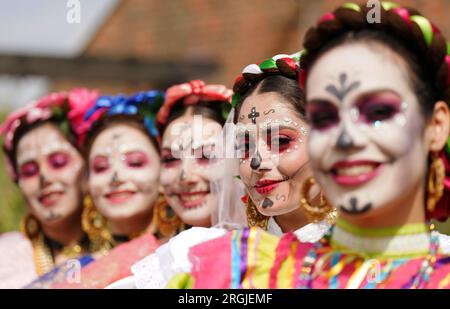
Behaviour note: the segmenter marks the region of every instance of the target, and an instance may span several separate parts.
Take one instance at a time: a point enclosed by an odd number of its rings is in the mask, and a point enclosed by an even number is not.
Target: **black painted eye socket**
[[[394,107],[392,105],[388,104],[378,103],[380,104],[372,104],[369,106],[361,110],[360,113],[364,118],[365,121],[368,122],[372,123],[378,121],[382,121],[387,120],[393,118],[395,114],[397,114],[398,110]]]

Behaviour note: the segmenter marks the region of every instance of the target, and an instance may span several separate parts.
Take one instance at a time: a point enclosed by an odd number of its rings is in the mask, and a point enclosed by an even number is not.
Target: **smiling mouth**
[[[104,196],[113,204],[121,204],[126,202],[132,198],[135,194],[135,191],[125,190],[121,191],[114,191],[107,194]]]
[[[183,208],[188,209],[190,209],[198,207],[202,205],[205,201],[210,192],[211,191],[194,191],[190,192],[183,192],[176,194],[178,197]]]
[[[256,183],[254,187],[257,192],[262,195],[266,195],[273,191],[279,184],[283,182],[288,180],[290,178],[285,178],[287,179],[277,180],[261,180],[257,182]]]
[[[342,161],[333,165],[330,171],[333,178],[337,184],[345,186],[357,186],[365,183],[370,181],[376,177],[379,173],[383,165],[383,163],[372,161]]]
[[[41,204],[46,208],[48,208],[54,206],[61,198],[64,194],[64,192],[62,191],[52,191],[54,192],[49,192],[41,195],[38,199]]]

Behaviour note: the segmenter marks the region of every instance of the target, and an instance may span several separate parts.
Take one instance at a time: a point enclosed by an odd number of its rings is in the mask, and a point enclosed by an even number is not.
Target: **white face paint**
[[[220,124],[206,117],[195,116],[189,112],[171,122],[167,127],[162,137],[161,168],[160,180],[166,200],[184,223],[195,226],[210,226],[212,208],[217,206],[217,196],[210,191],[210,180],[220,178],[223,173],[223,160],[217,159],[210,159],[207,154],[213,152],[222,128]]]
[[[135,127],[124,124],[114,124],[102,131],[95,139],[92,145],[89,156],[89,187],[94,203],[101,214],[111,221],[118,221],[122,219],[134,218],[138,216],[147,216],[158,198],[158,181],[160,169],[159,157],[157,151],[146,134]]]
[[[308,116],[311,122],[311,132],[309,142],[309,150],[311,161],[315,175],[330,202],[341,210],[343,216],[352,217],[358,215],[367,217],[397,206],[402,205],[418,191],[423,183],[426,172],[428,150],[424,138],[425,120],[416,97],[409,84],[406,63],[397,54],[378,44],[365,45],[360,43],[342,45],[327,52],[319,58],[310,70],[306,87]]]
[[[239,170],[241,179],[245,185],[252,200],[255,204],[259,212],[267,216],[275,216],[288,213],[298,208],[300,203],[302,183],[312,174],[308,163],[308,155],[305,146],[308,138],[307,126],[299,116],[297,112],[293,111],[291,104],[274,92],[251,95],[245,100],[241,108],[238,119],[237,149],[244,153],[244,158],[240,160]]]
[[[84,168],[84,163],[80,154],[66,139],[55,125],[48,123],[27,132],[19,141],[17,147],[17,162],[19,178],[18,184],[24,195],[32,214],[44,225],[53,225],[66,219],[79,210],[82,204],[81,180]]]

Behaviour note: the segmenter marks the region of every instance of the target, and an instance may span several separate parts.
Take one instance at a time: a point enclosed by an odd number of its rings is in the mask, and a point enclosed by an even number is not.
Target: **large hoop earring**
[[[171,237],[184,230],[185,229],[185,225],[182,221],[176,214],[167,202],[163,195],[158,198],[157,204],[155,205],[153,215],[154,215],[156,228],[163,238],[167,237]]]
[[[443,160],[435,152],[432,156],[432,160],[429,168],[427,186],[427,209],[429,212],[433,212],[437,203],[438,203],[442,196],[444,191],[445,166]]]
[[[90,241],[91,252],[99,252],[105,253],[113,248],[113,241],[112,236],[108,229],[107,224],[107,220],[96,210],[93,202],[91,197],[88,195],[84,197],[83,204],[82,223],[82,227],[83,231],[87,234]]]
[[[21,221],[20,225],[20,229],[23,234],[29,239],[31,240],[35,239],[39,236],[41,229],[41,227],[39,221],[31,214],[27,214]]]
[[[259,227],[267,231],[268,227],[268,224],[270,217],[262,214],[258,211],[256,205],[255,205],[250,197],[247,198],[246,209],[247,223],[249,227]]]
[[[302,197],[300,203],[300,205],[306,215],[309,222],[318,222],[324,220],[326,217],[330,223],[330,224],[334,224],[337,214],[335,209],[333,209],[327,201],[322,192],[320,194],[320,200],[319,205],[313,206],[309,200],[308,201],[310,191],[313,185],[317,184],[316,183],[313,177],[309,177],[303,184],[302,189]]]

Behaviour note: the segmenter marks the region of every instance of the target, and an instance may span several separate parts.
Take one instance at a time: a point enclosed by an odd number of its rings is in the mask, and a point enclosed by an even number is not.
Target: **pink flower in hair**
[[[30,124],[34,123],[38,121],[50,119],[52,115],[52,112],[50,108],[46,108],[32,107],[28,112],[26,115],[26,122]]]
[[[223,85],[206,85],[202,80],[192,80],[192,81],[170,87],[166,93],[166,98],[156,117],[157,122],[160,124],[165,124],[172,108],[177,101],[183,100],[183,105],[194,105],[201,101],[227,101],[231,103],[231,98],[233,93],[231,89],[229,89]]]
[[[84,88],[77,88],[69,92],[68,96],[69,102],[69,106],[70,110],[68,114],[68,119],[71,126],[73,130],[77,135],[78,144],[81,145],[83,142],[86,134],[89,130],[92,124],[92,123],[96,121],[98,117],[93,117],[88,121],[84,121],[83,117],[88,109],[89,110],[95,103],[100,93],[96,90],[91,90]]]

